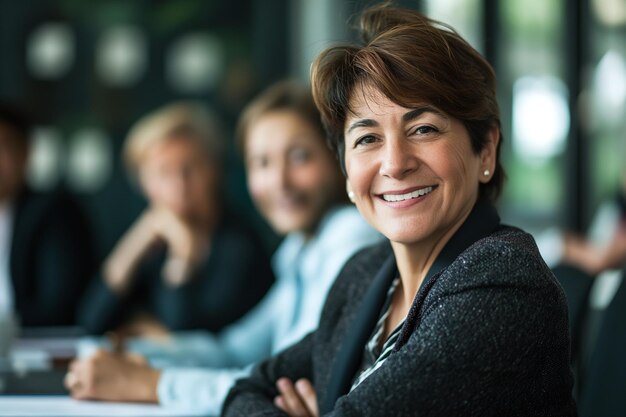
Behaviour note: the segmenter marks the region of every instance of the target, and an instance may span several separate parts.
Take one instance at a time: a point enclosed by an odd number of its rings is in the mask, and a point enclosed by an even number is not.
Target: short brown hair
[[[314,99],[321,113],[330,143],[337,153],[345,174],[345,153],[344,126],[350,107],[350,99],[355,88],[368,84],[382,92],[388,99],[401,106],[409,108],[428,102],[462,122],[468,131],[473,151],[477,154],[485,147],[489,130],[495,126],[500,127],[500,116],[496,96],[496,80],[494,70],[485,59],[450,27],[430,19],[415,11],[397,8],[386,3],[364,10],[360,16],[358,29],[362,43],[332,47],[322,52],[313,63],[311,75]],[[499,156],[502,139],[501,133],[496,155],[496,169],[490,182],[480,185],[480,195],[495,200],[500,193],[505,175]]]
[[[269,113],[277,111],[290,111],[295,113],[309,122],[314,129],[317,130],[321,138],[326,137],[324,128],[322,124],[320,114],[313,100],[310,89],[301,84],[291,80],[283,80],[272,85],[262,92],[245,107],[239,119],[236,130],[236,136],[237,144],[242,153],[245,153],[245,143],[247,132],[251,125],[261,117]]]

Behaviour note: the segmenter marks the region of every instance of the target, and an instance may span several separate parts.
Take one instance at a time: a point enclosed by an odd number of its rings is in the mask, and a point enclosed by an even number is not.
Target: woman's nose
[[[289,168],[286,163],[282,163],[276,165],[273,170],[273,186],[278,189],[285,189],[289,187],[290,179],[289,172]]]
[[[394,178],[401,178],[416,170],[419,165],[418,158],[413,152],[411,148],[406,142],[406,138],[393,138],[386,141],[382,149],[382,152],[380,166],[380,174],[387,177]]]

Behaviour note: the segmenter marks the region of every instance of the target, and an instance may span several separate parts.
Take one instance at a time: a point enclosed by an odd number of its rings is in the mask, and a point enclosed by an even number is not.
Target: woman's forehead
[[[395,114],[405,122],[414,120],[424,115],[431,114],[446,119],[451,119],[448,114],[427,101],[418,99],[411,103],[404,104],[393,100],[383,94],[380,90],[374,89],[362,90],[360,94],[354,94],[351,100],[349,108],[344,121],[344,129],[348,129],[354,122],[364,118],[364,125],[366,125],[365,120],[374,119],[388,115]]]
[[[447,117],[447,113],[442,110],[425,98],[417,96],[412,98],[410,102],[404,102],[398,98],[385,95],[380,89],[368,82],[362,82],[355,85],[350,94],[347,111],[345,117],[346,120],[353,118],[358,117],[364,113],[372,113],[374,110],[379,111],[380,109],[402,107],[408,111],[421,108],[429,108],[434,112]]]

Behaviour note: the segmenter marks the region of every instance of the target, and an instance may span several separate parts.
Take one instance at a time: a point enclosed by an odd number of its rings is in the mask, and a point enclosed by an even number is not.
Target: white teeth
[[[402,201],[419,197],[429,193],[433,190],[433,186],[428,187],[404,194],[383,194],[383,199],[386,201],[393,202]]]

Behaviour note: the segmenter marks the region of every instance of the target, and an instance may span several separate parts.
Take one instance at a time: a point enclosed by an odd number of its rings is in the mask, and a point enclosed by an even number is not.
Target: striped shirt
[[[351,387],[350,391],[354,390],[359,384],[367,378],[375,371],[382,366],[391,353],[394,348],[402,327],[404,320],[392,331],[380,348],[380,342],[384,329],[384,324],[390,313],[393,296],[400,281],[400,277],[396,277],[393,281],[388,291],[386,299],[382,312],[383,312],[376,325],[372,335],[365,347],[364,353],[359,375],[355,379]]]

